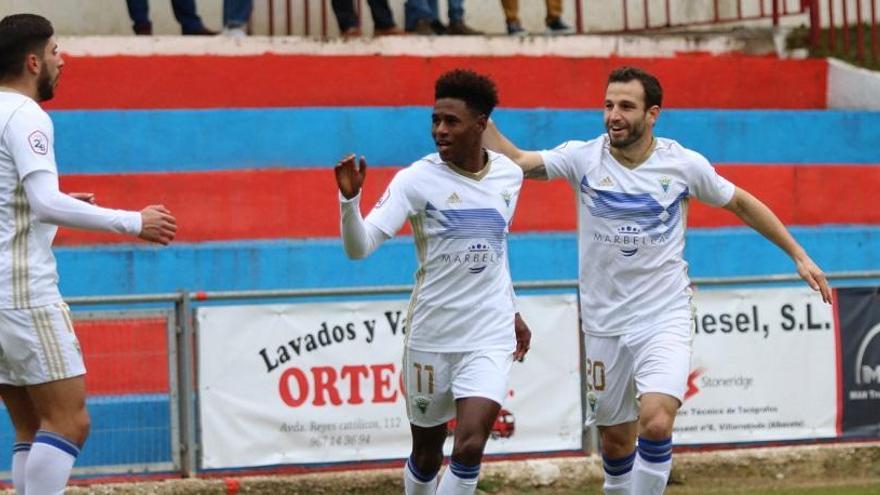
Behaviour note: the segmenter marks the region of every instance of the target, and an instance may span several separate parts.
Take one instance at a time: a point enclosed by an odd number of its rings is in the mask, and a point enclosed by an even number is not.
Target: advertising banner
[[[823,303],[817,293],[806,288],[752,289],[698,292],[694,299],[696,310],[694,348],[686,398],[675,423],[674,440],[677,444],[735,443],[836,437],[837,398],[835,336],[832,306]]]
[[[840,335],[842,398],[842,413],[841,424],[844,436],[880,436],[880,288],[857,288],[837,289],[837,309],[839,317]]]
[[[410,430],[400,383],[400,371],[405,334],[406,300],[203,307],[197,308],[199,416],[201,427],[201,467],[206,469],[405,458],[410,452]],[[533,332],[532,347],[524,363],[513,363],[507,399],[495,425],[486,453],[499,453],[581,449],[581,428],[577,308],[575,295],[519,297],[520,310]],[[446,441],[447,453],[453,443]]]

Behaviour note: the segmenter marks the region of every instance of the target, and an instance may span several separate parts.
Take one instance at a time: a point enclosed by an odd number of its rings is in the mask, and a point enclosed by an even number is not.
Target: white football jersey
[[[704,157],[670,139],[657,138],[654,153],[634,170],[624,167],[611,154],[607,134],[590,141],[568,141],[554,149],[540,152],[549,177],[565,177],[575,190],[578,204],[579,256],[579,284],[583,330],[591,335],[610,336],[637,331],[675,319],[689,316],[691,292],[684,252],[688,199],[693,196],[712,206],[723,206],[733,198],[735,186],[719,175]]]
[[[522,184],[522,170],[506,157],[488,151],[488,165],[478,174],[471,174],[444,163],[437,153],[429,155],[398,172],[365,221],[393,237],[407,219],[411,222],[419,265],[407,317],[407,346],[415,350],[437,352],[463,352],[481,349],[502,349],[511,351],[515,348],[513,291],[507,256],[507,236]]]
[[[35,101],[28,97],[14,92],[0,91],[0,309],[15,308],[19,309],[47,305],[61,301],[55,260],[51,247],[57,230],[57,226],[36,221],[32,213],[22,183],[26,175],[43,169],[57,175],[54,152],[54,129],[50,117]]]

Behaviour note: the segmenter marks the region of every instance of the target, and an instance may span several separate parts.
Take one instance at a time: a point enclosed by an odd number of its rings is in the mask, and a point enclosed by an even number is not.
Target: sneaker
[[[218,32],[208,29],[203,26],[194,30],[181,31],[183,35],[211,36],[214,36],[218,34]]]
[[[407,28],[406,32],[417,35],[434,36],[432,35],[440,34],[434,29],[432,21],[425,19],[421,19],[411,28]]]
[[[454,35],[481,35],[484,33],[474,29],[468,26],[462,21],[452,21],[448,27],[447,34]]]
[[[341,36],[346,39],[356,38],[362,35],[361,29],[357,26],[353,26],[348,28],[341,33]]]
[[[575,33],[575,29],[565,23],[558,17],[548,22],[547,21],[545,34],[552,35],[570,35]]]
[[[448,28],[443,23],[438,20],[434,20],[430,22],[430,27],[434,34],[439,35],[443,35],[450,34]]]
[[[382,36],[389,36],[402,35],[406,34],[402,29],[396,26],[392,26],[387,28],[375,28],[373,34],[375,37]]]
[[[512,21],[507,23],[507,31],[508,35],[513,36],[521,37],[528,36],[529,33],[522,27],[519,21]]]
[[[243,38],[247,37],[246,27],[242,26],[234,26],[232,27],[225,27],[222,32],[222,36],[223,35],[230,38]]]

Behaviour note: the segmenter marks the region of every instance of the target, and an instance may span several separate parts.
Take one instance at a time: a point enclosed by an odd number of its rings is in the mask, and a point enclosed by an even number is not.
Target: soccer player
[[[356,260],[367,256],[383,242],[393,237],[408,219],[412,227],[419,264],[407,318],[407,332],[402,371],[412,435],[412,452],[404,468],[405,494],[474,494],[483,450],[506,393],[511,360],[521,360],[529,349],[531,334],[516,310],[507,256],[507,235],[523,179],[522,169],[507,158],[481,148],[481,137],[498,97],[492,80],[467,70],[453,70],[437,79],[431,131],[437,150],[397,173],[364,222],[358,205],[366,171],[366,162],[351,155],[338,162],[335,171],[340,194],[342,235],[347,256]],[[438,473],[443,458],[442,447],[447,435],[447,421],[457,418],[451,462],[438,486]]]
[[[652,132],[662,107],[662,88],[656,77],[636,68],[622,67],[610,72],[603,105],[606,133],[590,141],[568,141],[549,151],[521,151],[490,123],[483,144],[510,157],[523,168],[526,178],[565,178],[577,193],[579,224],[579,287],[587,363],[588,403],[600,433],[605,471],[605,494],[651,495],[663,493],[671,467],[673,420],[683,400],[689,370],[693,322],[690,283],[683,254],[687,203],[690,197],[727,209],[784,250],[795,262],[799,275],[829,303],[832,296],[824,275],[770,209],[753,196],[717,174],[706,158],[670,139],[655,137]]]
[[[72,197],[60,192],[54,153],[53,123],[38,103],[52,98],[64,64],[49,20],[36,15],[18,14],[0,19],[0,392],[15,429],[16,442],[13,448],[12,473],[14,486],[18,494],[54,494],[63,492],[73,464],[89,431],[89,417],[85,407],[84,363],[68,310],[59,293],[56,266],[51,246],[58,225],[123,233],[167,245],[176,234],[175,218],[162,206],[150,206],[139,212],[106,209],[93,205],[94,195],[85,193]]]

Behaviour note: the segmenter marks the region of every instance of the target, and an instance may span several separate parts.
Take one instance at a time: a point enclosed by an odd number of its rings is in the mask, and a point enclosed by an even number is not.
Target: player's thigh
[[[69,311],[65,304],[59,303],[34,308],[16,309],[8,309],[0,311],[0,368],[0,382],[18,386],[30,386],[80,376],[86,372],[79,343],[74,331]]]
[[[8,385],[0,385],[0,396],[9,415],[15,430],[17,442],[31,442],[40,424],[39,417],[27,391],[24,387]]]
[[[584,334],[587,364],[586,365],[587,403],[587,425],[613,426],[632,422],[637,418],[638,408],[633,381],[633,358],[621,336],[603,337]]]
[[[676,408],[683,402],[690,367],[692,348],[692,320],[684,319],[680,321],[674,321],[636,336],[630,343],[635,359],[635,384],[638,395],[653,394],[663,394],[674,398],[677,402]]]
[[[455,416],[455,405],[451,387],[451,371],[450,360],[456,356],[451,353],[444,353],[420,351],[405,348],[403,363],[403,378],[407,409],[407,413],[411,424],[423,428],[431,428],[446,423]]]

